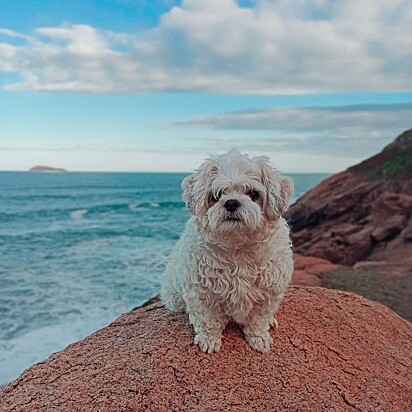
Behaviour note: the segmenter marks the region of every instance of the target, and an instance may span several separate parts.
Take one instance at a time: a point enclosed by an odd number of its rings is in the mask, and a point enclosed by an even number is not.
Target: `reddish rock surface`
[[[339,265],[333,264],[329,261],[325,259],[314,257],[309,256],[305,256],[295,253],[294,254],[293,258],[294,260],[294,272],[292,278],[292,284],[296,285],[305,286],[321,286],[322,283],[321,278],[321,274],[333,272],[341,267]]]
[[[336,263],[353,265],[356,261],[373,260],[381,260],[397,262],[412,256],[412,129],[401,135],[377,155],[345,171],[329,177],[299,199],[291,208],[287,216],[292,232],[292,237],[295,251],[301,254],[324,258]]]
[[[158,303],[124,315],[107,327],[30,368],[0,392],[0,411],[7,411],[192,411],[405,411],[412,410],[412,356],[410,348],[412,325],[385,307],[350,293],[317,288],[291,287],[288,292],[278,315],[279,329],[272,331],[274,345],[269,353],[262,355],[250,349],[237,326],[229,326],[225,331],[221,352],[212,355],[202,354],[192,343],[193,333],[185,314],[171,314]]]

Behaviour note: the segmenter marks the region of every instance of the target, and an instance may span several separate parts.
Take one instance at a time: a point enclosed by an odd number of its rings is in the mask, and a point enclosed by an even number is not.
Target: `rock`
[[[136,307],[132,310],[137,310],[137,309],[152,305],[152,304],[156,303],[160,303],[161,301],[160,295],[159,294],[152,297],[146,301],[141,305],[137,307]]]
[[[292,277],[292,283],[293,285],[306,286],[321,286],[322,283],[320,277],[314,274],[309,273],[303,270],[295,270]]]
[[[340,268],[340,266],[333,264],[328,260],[315,257],[308,256],[304,256],[296,253],[295,252],[293,256],[294,262],[294,272],[292,278],[292,284],[296,285],[305,286],[321,286],[321,274],[333,272]]]
[[[375,241],[379,242],[392,237],[397,234],[401,232],[406,222],[406,217],[402,215],[394,215],[383,222],[381,226],[377,227],[372,231],[371,236]]]
[[[156,304],[125,314],[107,327],[53,355],[49,359],[30,368],[0,392],[0,411],[143,411],[347,411],[351,410],[374,411],[406,411],[412,408],[411,368],[412,360],[410,345],[412,337],[412,325],[395,314],[388,308],[350,293],[317,288],[290,287],[278,315],[279,328],[271,332],[275,343],[270,352],[262,355],[252,350],[245,341],[238,327],[231,325],[225,330],[221,352],[211,355],[201,353],[193,343],[193,333],[186,314],[173,314]]]
[[[412,245],[409,232],[406,228],[408,220],[412,218],[412,129],[405,132],[378,154],[345,171],[334,175],[326,179],[299,199],[291,207],[287,217],[292,233],[292,238],[295,251],[299,254],[324,258],[338,264],[352,265],[358,261],[364,261],[369,259],[380,260],[379,254],[386,260],[392,255],[394,261],[399,262],[400,250],[404,251],[402,259],[412,255]]]
[[[402,239],[406,242],[408,242],[412,241],[412,217],[411,217],[403,230],[402,229],[401,235]]]
[[[331,265],[334,267],[338,266],[332,264],[328,260],[311,256],[304,256],[297,253],[294,253],[293,257],[294,263],[294,268],[299,270],[303,270],[312,268],[321,265]]]

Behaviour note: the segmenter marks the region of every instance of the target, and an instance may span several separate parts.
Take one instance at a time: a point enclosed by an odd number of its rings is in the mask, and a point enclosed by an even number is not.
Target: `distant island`
[[[53,173],[58,172],[58,173],[62,172],[66,172],[68,171],[62,168],[57,168],[46,166],[39,165],[33,167],[28,171],[33,172],[51,172]]]

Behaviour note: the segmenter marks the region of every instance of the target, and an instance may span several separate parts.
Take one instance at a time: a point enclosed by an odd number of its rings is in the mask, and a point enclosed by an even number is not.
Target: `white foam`
[[[140,203],[132,203],[128,205],[128,207],[131,211],[138,212],[145,211],[149,209],[145,207],[142,207]]]
[[[63,349],[68,345],[81,339],[93,332],[105,326],[119,315],[118,313],[107,313],[95,313],[96,316],[84,317],[78,317],[74,319],[68,319],[63,323],[52,325],[29,331],[28,333],[10,340],[0,341],[0,385],[6,384],[20,375],[25,369],[34,364],[45,359],[55,352]]]
[[[78,221],[83,219],[85,215],[88,211],[87,209],[79,209],[81,210],[76,210],[71,212],[70,215],[71,219]]]

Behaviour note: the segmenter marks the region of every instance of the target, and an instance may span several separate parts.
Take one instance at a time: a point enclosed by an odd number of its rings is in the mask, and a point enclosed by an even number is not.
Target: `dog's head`
[[[262,228],[266,225],[273,225],[288,208],[288,202],[293,192],[293,183],[291,179],[282,176],[271,167],[268,158],[264,156],[250,158],[248,155],[243,155],[233,148],[230,152],[206,160],[194,174],[185,178],[182,183],[183,197],[191,213],[197,217],[204,229],[220,232],[252,232]]]

